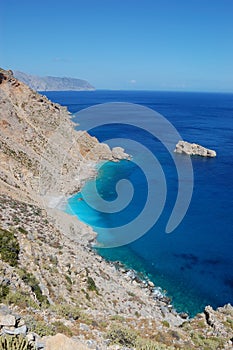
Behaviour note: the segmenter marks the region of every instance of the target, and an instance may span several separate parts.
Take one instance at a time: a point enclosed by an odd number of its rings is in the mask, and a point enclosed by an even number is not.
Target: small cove
[[[233,99],[231,94],[209,94],[142,92],[102,92],[98,91],[90,93],[58,93],[52,96],[54,100],[68,106],[72,112],[92,104],[102,103],[106,100],[126,100],[143,104],[157,110],[168,118],[180,132],[183,138],[189,141],[197,141],[205,146],[214,145],[218,155],[216,159],[202,159],[196,156],[192,160],[195,182],[191,204],[185,218],[172,234],[165,234],[166,223],[177,192],[176,175],[169,156],[161,149],[158,156],[166,165],[166,177],[168,181],[169,199],[162,214],[156,224],[142,237],[136,241],[125,246],[109,249],[97,248],[99,254],[111,261],[121,261],[130,268],[144,272],[158,286],[165,290],[178,311],[186,311],[192,316],[203,310],[204,306],[208,304],[217,307],[229,302],[233,304],[232,250],[233,246],[232,227],[232,158],[228,156],[232,152],[233,142],[232,134],[233,130],[232,114],[233,110]],[[110,227],[131,219],[142,210],[146,194],[143,175],[133,164],[124,161],[119,163],[105,163],[99,170],[99,174],[97,179],[99,192],[104,199],[111,202],[116,198],[116,185],[120,178],[128,178],[136,190],[134,198],[127,210],[110,216],[92,209],[83,201],[77,199],[82,197],[82,193],[72,196],[69,201],[69,205],[79,218],[93,227]],[[102,141],[116,132],[103,127],[92,133]],[[123,137],[129,134],[130,130],[117,130],[117,136]],[[93,195],[89,192],[91,179],[84,187],[85,195]],[[137,133],[136,137],[145,142],[143,133]],[[70,101],[84,101],[78,105]],[[103,238],[99,230],[99,242]]]

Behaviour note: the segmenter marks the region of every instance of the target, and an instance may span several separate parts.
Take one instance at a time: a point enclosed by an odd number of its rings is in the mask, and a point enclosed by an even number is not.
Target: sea
[[[72,114],[78,130],[85,129],[85,110],[90,111],[94,121],[98,113],[98,118],[107,105],[109,120],[104,123],[98,121],[88,128],[90,134],[97,137],[101,142],[109,142],[115,138],[118,145],[123,146],[122,139],[132,139],[144,147],[131,161],[124,160],[119,162],[104,162],[98,166],[98,178],[88,181],[80,193],[75,194],[69,198],[66,210],[94,228],[98,232],[97,240],[100,244],[95,248],[99,254],[109,261],[118,261],[153,281],[156,286],[160,286],[164,294],[171,298],[174,308],[179,312],[186,312],[192,317],[203,310],[207,304],[215,308],[228,303],[233,304],[233,185],[233,94],[221,93],[147,91],[123,91],[97,90],[93,91],[43,92],[49,99],[67,107]],[[193,174],[189,174],[190,185],[193,191],[190,203],[184,216],[170,234],[166,232],[167,223],[174,207],[179,189],[179,177],[176,160],[169,150],[155,134],[148,132],[158,113],[164,117],[175,129],[183,140],[198,143],[217,152],[216,158],[206,158],[195,156],[177,155],[178,162],[183,163],[183,169],[192,168]],[[157,190],[159,194],[164,184],[162,176],[166,183],[166,198],[161,194],[162,208],[157,213],[157,220],[144,230],[142,236],[135,234],[135,239],[122,241],[118,246],[106,246],[104,241],[108,242],[107,229],[126,225],[139,216],[144,209],[150,191]],[[110,206],[119,196],[117,184],[121,182],[127,189],[135,190],[131,201],[125,203],[125,208],[118,211],[103,210],[101,199]],[[133,112],[131,116],[135,126],[117,120],[117,116],[111,117],[112,107],[120,106],[139,109],[141,113]],[[156,155],[157,166],[155,171],[146,164],[147,150]],[[145,171],[152,174],[152,185],[148,186],[148,177]],[[138,127],[143,121],[145,128]],[[131,151],[129,142],[127,153]],[[181,203],[185,202],[185,198],[181,198]],[[146,118],[147,111],[151,117]],[[97,190],[99,198],[95,199]],[[182,196],[189,196],[186,192]],[[156,211],[156,197],[154,205]]]

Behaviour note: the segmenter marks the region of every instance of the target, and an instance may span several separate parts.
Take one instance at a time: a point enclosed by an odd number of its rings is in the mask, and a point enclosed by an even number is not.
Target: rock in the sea
[[[130,157],[130,156],[123,151],[125,150],[121,147],[115,147],[112,149],[112,153],[113,159],[119,160],[126,159],[128,159],[129,161]]]
[[[174,152],[179,153],[183,153],[189,155],[196,155],[206,157],[216,157],[216,151],[208,149],[200,145],[194,143],[190,143],[185,141],[179,141],[177,144],[175,149]]]

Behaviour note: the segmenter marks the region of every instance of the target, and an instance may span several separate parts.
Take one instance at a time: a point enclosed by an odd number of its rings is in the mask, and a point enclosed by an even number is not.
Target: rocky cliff
[[[115,160],[123,154],[121,149],[110,150],[108,146],[100,143],[84,131],[75,131],[68,112],[65,108],[51,102],[14,78],[11,72],[0,70],[0,140],[1,144],[0,195],[1,218],[0,231],[0,328],[0,348],[7,349],[14,343],[14,350],[21,347],[55,350],[62,346],[66,349],[140,349],[232,349],[232,327],[233,307],[228,305],[215,311],[209,306],[203,312],[190,321],[185,314],[177,314],[167,298],[162,295],[150,281],[138,278],[136,273],[125,268],[116,263],[109,264],[99,256],[90,247],[90,240],[95,239],[95,233],[75,217],[70,216],[56,209],[53,204],[58,199],[80,188],[87,178],[95,175],[94,165],[102,159]]]
[[[36,91],[65,91],[69,90],[76,91],[91,91],[96,89],[90,84],[90,83],[85,80],[66,77],[56,77],[50,76],[42,77],[31,75],[29,75],[19,71],[14,71],[14,75],[17,79],[26,84],[31,88]]]

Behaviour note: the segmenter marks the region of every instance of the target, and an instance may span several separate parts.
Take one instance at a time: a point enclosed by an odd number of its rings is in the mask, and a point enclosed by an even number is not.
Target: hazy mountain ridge
[[[43,77],[32,75],[27,74],[23,72],[18,71],[14,71],[14,76],[19,80],[27,85],[32,89],[36,91],[92,91],[96,89],[87,81],[81,79],[66,77],[59,77],[47,76]]]

